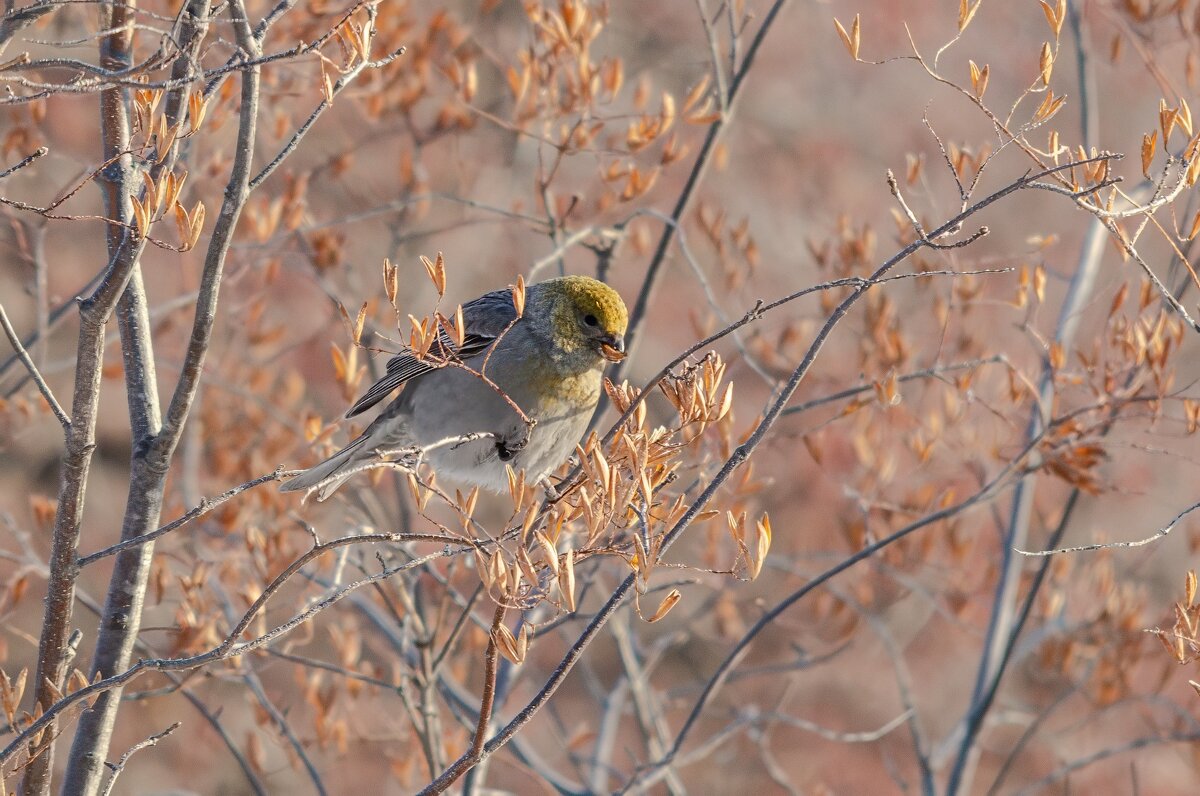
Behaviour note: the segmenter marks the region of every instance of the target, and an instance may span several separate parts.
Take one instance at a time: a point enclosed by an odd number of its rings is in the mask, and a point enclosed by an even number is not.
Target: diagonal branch
[[[0,323],[17,356],[24,365],[53,412],[65,430],[69,430],[71,422],[59,403],[34,362],[26,350],[12,325],[2,304],[0,304]]]

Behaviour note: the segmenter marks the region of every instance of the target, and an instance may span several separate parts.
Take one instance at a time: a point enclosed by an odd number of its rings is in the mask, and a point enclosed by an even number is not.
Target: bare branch
[[[111,775],[101,791],[101,796],[111,796],[117,777],[121,774],[132,755],[146,748],[155,746],[164,738],[168,736],[181,726],[181,722],[175,722],[164,730],[139,742],[126,751],[115,764],[105,763],[111,771]]]
[[[13,348],[20,360],[25,366],[47,403],[65,430],[70,430],[71,422],[42,376],[36,365],[23,346],[19,337],[10,322],[4,307],[0,303],[0,323]]]
[[[1015,549],[1018,554],[1031,557],[1050,556],[1061,554],[1120,548],[1131,548],[1140,547],[1154,542],[1166,537],[1183,518],[1200,508],[1200,501],[1185,509],[1178,514],[1166,525],[1161,528],[1153,535],[1134,541],[1120,541],[1104,543],[1098,543],[1038,551],[1030,551]]]
[[[27,166],[39,158],[44,156],[49,153],[49,148],[42,146],[12,166],[0,172],[0,179],[6,178],[14,173]]]
[[[155,530],[122,541],[93,553],[80,557],[76,565],[81,569],[98,560],[151,542],[209,513],[214,509],[244,492],[266,483],[279,480],[285,474],[281,467],[271,473],[251,480],[232,488],[212,499],[205,499],[198,505],[177,519]]]

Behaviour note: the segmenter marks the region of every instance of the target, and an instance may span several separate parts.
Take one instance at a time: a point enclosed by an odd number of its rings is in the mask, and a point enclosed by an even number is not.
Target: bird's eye
[[[599,325],[599,322],[596,316],[592,314],[589,314],[584,317],[584,321],[588,326],[595,327]]]

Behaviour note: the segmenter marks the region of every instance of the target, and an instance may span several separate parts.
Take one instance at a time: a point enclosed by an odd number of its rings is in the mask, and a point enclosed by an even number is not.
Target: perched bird
[[[433,347],[434,357],[419,358],[411,351],[400,352],[387,363],[387,373],[350,408],[345,417],[353,417],[378,403],[403,384],[404,388],[358,438],[336,454],[283,484],[281,491],[318,490],[318,499],[324,500],[358,469],[387,452],[413,448],[440,476],[500,492],[508,487],[507,466],[524,471],[529,482],[539,481],[568,458],[585,431],[599,401],[604,363],[623,359],[628,312],[619,294],[603,282],[584,276],[564,276],[526,287],[523,313],[518,317],[512,290],[492,291],[462,306],[464,333],[461,347],[444,334]],[[513,410],[510,400],[533,422],[532,428]]]

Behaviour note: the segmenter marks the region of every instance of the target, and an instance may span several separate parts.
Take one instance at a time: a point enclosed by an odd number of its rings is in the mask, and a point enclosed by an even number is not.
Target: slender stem
[[[495,610],[489,642],[485,654],[485,668],[483,690],[477,724],[470,749],[436,779],[420,792],[420,796],[433,796],[444,792],[465,773],[481,761],[484,757],[486,735],[490,724],[496,691],[498,652],[496,637],[506,612],[506,606],[500,603]]]
[[[0,323],[17,356],[24,365],[53,412],[65,430],[69,430],[71,422],[42,376],[34,362],[22,344],[20,339],[12,325],[2,304],[0,304]]]
[[[202,500],[200,504],[175,520],[152,531],[127,539],[95,552],[78,558],[77,564],[81,569],[96,561],[149,543],[205,515],[239,494],[265,483],[280,480],[283,470],[278,469],[271,473],[251,480],[228,490],[215,498]]]
[[[154,746],[181,726],[181,722],[175,722],[164,730],[134,745],[123,754],[116,764],[110,764],[111,774],[101,792],[101,796],[110,796],[115,785],[117,777],[121,774],[132,755],[143,749]]]

